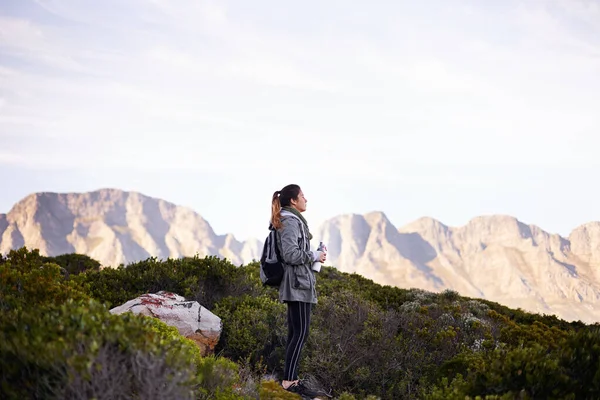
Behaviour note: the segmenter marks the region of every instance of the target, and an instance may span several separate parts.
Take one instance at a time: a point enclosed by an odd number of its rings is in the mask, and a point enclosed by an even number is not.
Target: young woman
[[[324,252],[310,250],[310,241],[312,237],[305,218],[300,214],[306,210],[307,201],[299,185],[291,184],[273,194],[272,202],[271,225],[278,233],[278,244],[284,266],[284,276],[279,288],[279,299],[287,304],[288,334],[284,374],[282,385],[286,390],[312,398],[323,394],[311,390],[298,379],[298,367],[301,353],[309,332],[312,305],[317,303],[316,280],[314,273],[311,269],[312,265],[315,261],[326,262],[326,256]]]

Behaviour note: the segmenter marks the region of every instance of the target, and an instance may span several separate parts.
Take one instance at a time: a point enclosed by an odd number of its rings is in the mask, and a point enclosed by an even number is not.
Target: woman
[[[311,398],[323,394],[311,390],[298,379],[298,367],[301,352],[309,333],[310,320],[312,305],[317,303],[316,284],[316,279],[311,267],[315,261],[326,262],[326,253],[318,251],[310,251],[310,245],[311,235],[305,218],[300,214],[306,210],[307,201],[299,185],[291,184],[273,194],[272,202],[271,225],[278,233],[278,243],[284,267],[284,276],[279,288],[279,299],[287,304],[288,334],[284,374],[282,385],[284,389]]]

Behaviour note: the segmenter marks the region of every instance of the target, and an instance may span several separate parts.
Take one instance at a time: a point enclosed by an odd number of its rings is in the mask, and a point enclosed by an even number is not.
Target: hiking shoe
[[[301,379],[300,381],[289,386],[286,390],[300,395],[305,399],[313,399],[324,396],[328,397],[332,397],[332,396],[323,392],[314,390],[306,386],[306,385]]]
[[[309,388],[313,392],[318,393],[319,399],[325,397],[329,398],[333,398],[331,387],[327,392],[318,381],[312,377],[309,377],[305,379],[300,379],[299,382],[302,386]]]

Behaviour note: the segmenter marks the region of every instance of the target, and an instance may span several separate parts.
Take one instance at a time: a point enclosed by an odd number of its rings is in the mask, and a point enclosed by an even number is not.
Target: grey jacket
[[[317,253],[310,250],[310,243],[307,230],[301,220],[291,213],[284,210],[281,214],[282,227],[277,231],[279,240],[278,242],[283,260],[284,270],[284,275],[281,283],[279,287],[279,297],[280,301],[297,301],[317,304],[316,282],[316,278],[311,268]]]

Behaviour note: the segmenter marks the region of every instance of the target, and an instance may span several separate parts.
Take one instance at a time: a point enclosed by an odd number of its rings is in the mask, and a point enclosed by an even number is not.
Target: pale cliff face
[[[591,222],[580,226],[573,230],[569,236],[569,240],[571,244],[571,250],[572,254],[577,256],[583,262],[587,263],[596,270],[600,269],[600,222]],[[600,271],[598,273],[600,277]]]
[[[591,223],[575,229],[568,239],[544,231],[536,226],[524,224],[513,217],[500,215],[476,217],[463,227],[449,227],[431,218],[421,218],[397,230],[383,213],[371,213],[366,215],[342,215],[325,222],[318,231],[316,239],[329,243],[329,263],[345,272],[357,272],[379,283],[406,288],[420,288],[433,291],[449,288],[467,296],[484,298],[528,311],[557,315],[567,320],[600,321],[600,223]]]
[[[0,217],[0,252],[5,253],[12,248],[17,248],[25,245],[30,248],[39,248],[43,254],[54,255],[74,252],[86,254],[98,260],[105,266],[114,266],[144,259],[153,256],[161,258],[201,255],[219,255],[238,265],[260,258],[260,242],[239,243],[232,235],[218,236],[201,216],[189,209],[137,193],[110,189],[105,189],[93,192],[64,194],[50,193],[41,193],[30,195],[15,205],[9,213]]]

